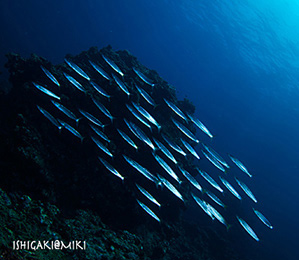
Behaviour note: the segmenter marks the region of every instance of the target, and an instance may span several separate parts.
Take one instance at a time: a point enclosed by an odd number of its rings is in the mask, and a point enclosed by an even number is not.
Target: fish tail
[[[80,140],[81,140],[81,144],[83,144],[83,139],[84,141],[85,137],[81,137]]]
[[[76,127],[78,127],[79,121],[83,118],[81,117],[82,118],[78,118],[74,121],[76,121]]]
[[[226,227],[228,233],[229,229],[233,226],[231,224],[227,224]]]

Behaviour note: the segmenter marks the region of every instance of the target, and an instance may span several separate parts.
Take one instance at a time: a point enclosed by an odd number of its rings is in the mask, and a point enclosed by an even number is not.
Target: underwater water
[[[232,154],[245,163],[253,178],[244,179],[258,200],[256,205],[243,193],[244,199],[239,203],[227,190],[225,195],[229,205],[224,212],[232,227],[227,231],[225,227],[209,218],[195,204],[184,212],[184,218],[200,227],[209,227],[229,241],[229,246],[247,259],[298,259],[299,255],[297,248],[299,228],[298,191],[299,126],[298,55],[298,16],[299,4],[294,1],[232,1],[228,4],[221,1],[135,1],[97,1],[93,0],[81,1],[31,1],[0,2],[0,23],[2,35],[0,61],[2,65],[6,62],[5,53],[14,52],[26,57],[33,53],[46,58],[54,64],[62,63],[66,54],[76,55],[92,46],[102,48],[110,44],[114,50],[127,50],[145,66],[158,72],[160,76],[175,88],[179,99],[188,98],[196,107],[195,114],[209,129],[216,136],[211,140],[197,130],[199,138],[218,152],[229,161],[227,154]],[[253,240],[239,224],[236,215],[240,215],[250,225],[260,238],[259,242]],[[252,210],[253,205],[269,219],[274,228],[270,230],[257,219]],[[208,172],[216,170],[201,153],[201,166]],[[2,68],[1,82],[5,82],[8,73]],[[230,171],[239,174],[236,167]],[[200,145],[195,149],[200,153]],[[204,180],[197,178],[204,185]]]

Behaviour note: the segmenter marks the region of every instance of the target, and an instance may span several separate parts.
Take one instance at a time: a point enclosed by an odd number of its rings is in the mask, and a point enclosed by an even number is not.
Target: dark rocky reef
[[[209,234],[183,221],[182,214],[189,202],[190,186],[183,182],[180,189],[187,202],[184,204],[168,192],[156,188],[124,161],[122,154],[126,154],[154,173],[165,171],[154,160],[150,150],[141,142],[137,142],[142,151],[137,152],[120,137],[116,130],[126,128],[122,118],[135,119],[125,107],[128,98],[113,81],[107,81],[90,66],[89,60],[94,61],[110,74],[112,70],[102,57],[101,53],[112,59],[124,73],[123,80],[131,93],[130,100],[142,103],[145,107],[149,108],[134,87],[135,82],[151,94],[158,106],[150,111],[162,126],[162,130],[172,141],[177,141],[182,135],[171,122],[172,111],[167,107],[162,98],[166,98],[177,104],[185,112],[194,113],[195,108],[188,100],[178,101],[174,89],[155,72],[142,66],[135,57],[127,51],[115,51],[109,46],[100,50],[94,47],[76,56],[67,55],[66,58],[74,62],[86,72],[91,78],[111,95],[111,101],[98,97],[116,118],[112,126],[109,119],[95,111],[95,106],[89,97],[97,94],[90,84],[65,64],[53,65],[45,59],[34,55],[25,59],[16,54],[8,54],[6,67],[9,71],[12,88],[9,93],[0,95],[1,115],[0,140],[2,144],[0,151],[1,156],[0,161],[2,174],[0,203],[1,225],[1,242],[0,255],[6,259],[220,259],[217,254],[213,253],[214,248],[209,244],[218,239],[217,244],[222,246],[221,260],[237,259],[222,240],[211,230]],[[36,82],[59,94],[62,103],[79,117],[78,108],[97,114],[105,126],[105,134],[112,140],[108,145],[114,156],[112,164],[125,178],[124,183],[109,172],[100,162],[97,157],[102,156],[106,158],[89,137],[82,142],[68,131],[64,129],[60,132],[37,108],[38,104],[53,115],[71,123],[69,119],[54,107],[49,97],[34,87],[32,82]],[[12,240],[52,240],[59,239],[67,241],[79,239],[87,241],[88,247],[86,251],[40,251],[32,252],[11,250]],[[161,225],[146,214],[136,202],[136,198],[143,198],[136,189],[135,182],[149,189],[163,203],[158,215],[162,220]],[[63,76],[63,71],[79,80],[86,89],[86,93],[80,92]],[[133,67],[137,68],[156,83],[154,88],[144,83],[133,71]],[[87,138],[91,132],[85,118],[79,122],[78,131]],[[50,70],[60,83],[60,87],[55,86],[40,68],[41,65]],[[178,157],[179,163],[188,170],[193,168],[192,158]],[[158,137],[159,133],[154,129],[152,135]],[[196,130],[190,124],[189,129]]]

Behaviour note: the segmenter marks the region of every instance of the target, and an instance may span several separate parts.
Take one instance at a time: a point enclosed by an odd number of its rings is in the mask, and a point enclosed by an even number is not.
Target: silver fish
[[[98,157],[98,158],[105,167],[112,173],[116,176],[120,178],[123,182],[124,178],[115,168],[110,165],[107,161],[100,157]]]
[[[252,177],[252,176],[248,171],[247,169],[242,162],[241,162],[236,158],[230,155],[229,156],[234,163],[245,173],[250,177]]]
[[[205,172],[197,168],[197,169],[203,178],[208,182],[215,188],[222,193],[223,191],[223,190],[212,177]]]
[[[44,67],[42,66],[40,66],[43,71],[50,80],[59,87],[60,87],[60,83],[58,81],[53,75],[53,74]]]
[[[157,106],[156,105],[153,99],[146,91],[139,87],[135,84],[136,89],[137,89],[140,94],[147,102],[153,106]]]
[[[158,129],[159,130],[161,129],[161,125],[156,121],[152,115],[141,106],[137,104],[134,102],[132,102],[132,103],[136,110],[138,110],[140,113],[141,114],[150,122],[155,125]]]
[[[199,140],[197,139],[196,138],[192,132],[186,128],[186,127],[176,120],[172,118],[173,123],[175,124],[178,129],[190,139],[195,142],[198,143],[199,143]]]
[[[177,162],[173,155],[171,153],[161,142],[154,138],[153,139],[154,141],[160,150],[171,160],[176,164],[177,164]]]
[[[211,138],[213,138],[213,136],[204,124],[200,121],[189,114],[188,115],[188,116],[193,123],[201,130]]]
[[[228,228],[229,226],[221,214],[213,207],[209,204],[207,204],[207,207],[208,209],[211,213],[219,222],[223,224]]]
[[[256,203],[257,203],[257,201],[255,197],[251,191],[247,186],[246,184],[239,180],[235,177],[235,179],[237,183],[248,196],[250,198]]]
[[[74,86],[79,90],[83,92],[84,92],[86,91],[82,85],[76,80],[71,76],[65,73],[63,73],[67,80]]]
[[[83,110],[79,109],[79,111],[82,115],[93,123],[101,127],[102,128],[104,128],[104,126],[101,121],[96,118],[96,117],[89,113]]]
[[[202,209],[206,214],[212,218],[213,221],[215,217],[214,216],[208,209],[208,203],[206,203],[206,202],[202,200],[198,197],[192,193],[191,194],[193,198],[196,202]]]
[[[271,224],[262,213],[257,210],[253,208],[254,213],[255,213],[260,220],[267,226],[271,229],[273,229],[273,226]]]
[[[80,119],[81,118],[77,118],[73,112],[72,112],[64,106],[63,105],[59,103],[54,100],[51,100],[51,101],[53,104],[54,105],[61,111],[70,118],[76,121],[76,123],[78,123]]]
[[[129,92],[127,87],[123,81],[118,78],[115,74],[112,74],[113,78],[117,84],[121,89],[122,90],[128,95],[128,97],[131,95],[130,92]]]
[[[133,67],[133,70],[142,81],[151,86],[154,87],[155,84],[154,84],[152,80],[151,80],[142,73],[136,68]]]
[[[214,150],[210,147],[206,145],[203,142],[202,144],[203,146],[207,152],[211,154],[214,158],[224,166],[227,168],[231,168],[229,166],[223,158]]]
[[[163,134],[162,133],[162,137],[172,149],[176,151],[184,156],[188,155],[182,150],[182,148],[175,143],[170,140],[170,139]]]
[[[96,134],[104,140],[108,142],[109,144],[111,141],[98,127],[92,124],[89,124],[89,125]]]
[[[179,192],[168,180],[157,174],[158,177],[164,186],[172,192],[173,194],[184,202],[184,200],[182,196]]]
[[[223,184],[234,196],[240,200],[242,199],[240,195],[238,193],[227,180],[226,181],[223,177],[219,176],[220,179]]]
[[[180,184],[181,182],[177,175],[176,174],[166,162],[160,157],[156,154],[153,153],[153,155],[156,160],[169,175],[173,178]]]
[[[148,179],[153,182],[157,185],[159,183],[158,179],[145,168],[143,167],[135,161],[129,157],[125,155],[123,155],[123,158],[134,168],[144,176]]]
[[[94,98],[92,98],[92,100],[94,103],[104,115],[106,115],[111,121],[112,124],[115,117],[112,116],[110,112],[101,102]]]
[[[223,202],[213,193],[207,190],[205,190],[205,192],[215,203],[224,208],[225,208],[225,206]]]
[[[184,114],[175,104],[164,98],[165,103],[179,116],[187,122],[188,120],[186,116]]]
[[[207,153],[203,150],[201,150],[205,157],[216,167],[223,172],[226,172],[225,168],[223,167],[221,163],[214,158],[210,153]]]
[[[180,170],[187,180],[197,189],[202,192],[202,188],[195,178],[187,171],[184,169],[180,167],[179,168]]]
[[[146,126],[152,131],[151,125],[144,120],[141,116],[139,112],[134,108],[131,106],[127,104],[126,105],[126,106],[131,113],[142,123]]]
[[[142,187],[136,183],[137,184],[135,184],[139,191],[144,195],[151,201],[155,204],[156,204],[160,209],[161,205],[149,192]]]
[[[109,102],[110,100],[110,98],[111,96],[97,84],[95,82],[91,81],[90,82],[90,83],[97,92],[103,96],[108,98]]]
[[[107,57],[102,54],[103,59],[105,60],[112,69],[122,76],[124,76],[124,74],[120,69],[115,63],[115,62],[111,60],[111,59]]]
[[[101,143],[98,139],[92,136],[91,137],[91,138],[96,145],[104,152],[109,156],[113,158],[113,155],[106,146]]]
[[[134,142],[129,136],[119,129],[117,129],[118,132],[125,141],[137,150],[138,150],[138,148],[136,144]]]
[[[66,59],[64,59],[67,64],[77,73],[81,76],[88,80],[89,82],[90,78],[79,66],[72,62]]]
[[[142,141],[155,151],[156,149],[152,142],[149,138],[138,126],[131,122],[128,122],[130,130]]]
[[[84,138],[86,138],[82,136],[78,131],[67,123],[59,119],[58,120],[62,126],[70,132],[81,140],[81,144],[83,141]]]
[[[194,149],[189,143],[185,141],[181,138],[182,139],[180,139],[183,144],[188,151],[195,157],[199,160],[200,158],[199,156]]]
[[[57,127],[58,127],[59,130],[61,130],[62,126],[50,113],[41,107],[37,105],[37,107],[42,114],[54,125]]]
[[[49,96],[57,99],[60,100],[60,97],[55,94],[49,90],[42,86],[34,82],[31,83],[38,89]]]
[[[237,216],[236,216],[239,222],[249,235],[252,237],[257,241],[259,241],[259,239],[255,233],[249,225],[241,218]]]
[[[160,220],[154,212],[144,204],[137,199],[138,204],[151,216],[159,222],[160,222]]]
[[[112,80],[112,79],[108,74],[108,73],[104,71],[104,69],[93,62],[89,60],[89,62],[96,71],[102,76],[106,79],[108,80]]]

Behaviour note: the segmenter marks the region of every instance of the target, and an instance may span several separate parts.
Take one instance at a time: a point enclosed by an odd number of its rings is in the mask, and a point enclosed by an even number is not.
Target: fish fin
[[[227,224],[226,227],[228,233],[229,229],[233,226],[231,224]]]
[[[159,104],[155,104],[153,108],[154,110],[159,106],[161,105]]]
[[[78,118],[74,121],[76,121],[76,127],[78,127],[79,121],[80,120],[83,118],[81,117],[79,118]]]

